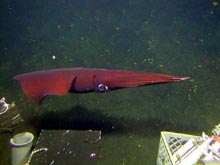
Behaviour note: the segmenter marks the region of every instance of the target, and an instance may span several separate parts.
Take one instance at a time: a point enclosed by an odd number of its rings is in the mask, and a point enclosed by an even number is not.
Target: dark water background
[[[219,1],[203,0],[180,1],[176,0],[130,0],[126,1],[122,0],[113,1],[107,0],[40,0],[34,1],[2,0],[0,6],[0,97],[6,96],[8,102],[15,102],[25,121],[14,133],[26,130],[34,132],[36,136],[41,129],[85,129],[102,130],[102,142],[100,164],[123,164],[127,165],[140,164],[155,164],[156,160],[160,134],[162,130],[201,135],[202,131],[210,131],[212,127],[220,122],[220,8]],[[40,107],[34,104],[24,96],[18,83],[13,81],[12,77],[17,74],[38,70],[57,68],[63,67],[86,67],[133,70],[152,72],[166,73],[181,76],[190,76],[191,80],[186,82],[160,85],[120,90],[104,94],[91,93],[87,94],[72,94],[62,97],[48,97]],[[8,140],[14,134],[1,133],[0,164],[9,164],[10,152]]]

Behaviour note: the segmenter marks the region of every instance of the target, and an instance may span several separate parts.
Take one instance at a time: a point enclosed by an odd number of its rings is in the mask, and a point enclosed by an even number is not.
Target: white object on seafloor
[[[10,144],[12,147],[12,153],[11,164],[14,165],[24,165],[28,160],[31,150],[33,143],[34,135],[32,133],[28,132],[17,133],[11,140],[10,138]]]

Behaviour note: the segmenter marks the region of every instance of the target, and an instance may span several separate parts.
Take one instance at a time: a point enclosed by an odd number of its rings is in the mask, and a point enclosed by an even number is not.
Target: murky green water
[[[15,133],[26,130],[33,131],[37,136],[41,129],[70,129],[85,130],[89,129],[102,130],[102,140],[100,164],[130,165],[137,164],[155,164],[156,160],[160,134],[162,130],[200,135],[202,131],[209,131],[212,127],[220,122],[220,44],[220,8],[219,1],[196,0],[190,1],[140,0],[118,1],[98,0],[100,1],[85,0],[73,1],[69,0],[29,1],[4,0],[0,5],[0,93],[0,97],[5,96],[8,102],[15,101],[18,109],[26,122],[15,128]],[[47,97],[42,105],[38,106],[24,96],[18,83],[13,81],[12,77],[18,74],[38,70],[58,68],[63,67],[84,67],[135,70],[139,71],[165,73],[180,76],[190,76],[191,80],[186,82],[166,84],[119,90],[103,94],[92,93],[84,94],[69,94],[63,97]],[[8,139],[14,135],[10,133],[0,133],[1,140],[0,157],[0,164],[9,164],[10,152]]]

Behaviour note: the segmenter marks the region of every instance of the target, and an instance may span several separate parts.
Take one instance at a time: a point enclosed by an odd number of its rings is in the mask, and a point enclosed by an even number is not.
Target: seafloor
[[[25,121],[16,126],[13,133],[0,132],[0,165],[10,164],[10,151],[9,140],[15,133],[23,131],[31,131],[37,136],[41,129],[51,129],[102,130],[101,154],[99,159],[100,165],[137,165],[147,164],[151,165],[156,163],[160,134],[162,130],[200,135],[202,131],[209,133],[213,126],[220,123],[220,6],[218,0],[192,0],[188,1],[170,0],[119,0],[115,1],[109,0],[39,0],[35,1],[23,0],[2,0],[0,6],[0,97],[5,96],[8,102],[15,101],[16,106]],[[191,76],[190,80],[185,82],[168,84],[162,84],[137,88],[124,89],[102,94],[93,93],[83,94],[69,94],[63,97],[48,96],[40,107],[24,96],[18,83],[12,80],[15,75],[36,70],[59,68],[63,67],[84,67],[135,70],[139,71],[165,73],[181,76]]]

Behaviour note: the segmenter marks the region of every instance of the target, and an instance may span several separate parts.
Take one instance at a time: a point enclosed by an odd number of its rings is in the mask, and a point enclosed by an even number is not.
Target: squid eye
[[[108,86],[107,86],[103,84],[99,84],[98,87],[99,92],[104,92],[108,91]]]

